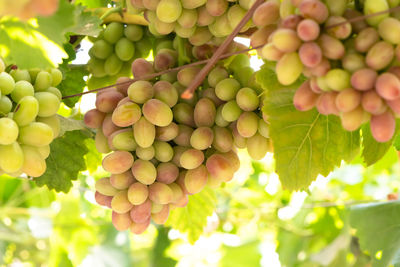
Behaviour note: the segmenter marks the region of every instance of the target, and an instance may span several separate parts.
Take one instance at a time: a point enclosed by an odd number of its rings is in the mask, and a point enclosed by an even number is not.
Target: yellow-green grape
[[[226,13],[216,18],[215,22],[214,22],[208,26],[210,32],[216,37],[224,37],[228,35],[232,32],[233,28],[232,28],[228,18],[228,16]]]
[[[99,78],[107,76],[107,74],[104,69],[104,60],[102,60],[95,58],[92,57],[88,62],[88,68],[90,72],[91,72],[93,76]]]
[[[231,100],[226,103],[223,106],[221,113],[223,119],[229,122],[231,122],[237,120],[242,112],[242,111],[238,105],[235,100]]]
[[[153,147],[154,145],[155,153],[155,157],[158,161],[163,162],[167,162],[173,159],[173,149],[171,145],[169,143],[161,141],[155,141]]]
[[[132,154],[126,151],[114,151],[114,152],[108,155],[103,159],[102,164],[102,165],[104,169],[112,174],[118,174],[123,173],[130,169],[134,161]]]
[[[50,73],[46,71],[40,71],[37,75],[35,80],[34,87],[36,91],[44,91],[51,86],[53,82],[52,77]]]
[[[130,129],[122,129],[124,130],[120,130],[113,133],[109,136],[109,140],[111,140],[111,147],[115,148],[116,150],[129,151],[135,151],[137,147],[136,141],[135,141],[132,130]]]
[[[137,181],[141,182],[142,184],[149,185],[153,183],[156,179],[157,173],[156,169],[153,164],[150,161],[139,159],[133,163],[132,168],[132,173]]]
[[[52,84],[51,86],[55,87],[61,83],[63,78],[62,73],[59,69],[52,69],[51,68],[50,73],[52,77]]]
[[[325,79],[326,85],[332,90],[337,91],[341,91],[350,87],[350,77],[351,77],[350,73],[345,70],[341,69],[332,69],[326,74]]]
[[[46,159],[50,154],[50,147],[49,145],[45,145],[47,146],[37,147],[38,151],[41,155],[42,158]]]
[[[5,71],[6,67],[6,66],[3,60],[0,58],[0,73]]]
[[[219,82],[229,77],[229,75],[227,71],[224,67],[220,66],[217,66],[210,72],[207,79],[208,79],[208,82],[211,87],[216,87]]]
[[[194,111],[193,107],[186,103],[179,103],[173,107],[173,116],[175,121],[179,123],[194,127],[195,126],[194,119]]]
[[[9,74],[5,72],[1,72],[3,73],[0,73],[0,90],[2,95],[6,95],[11,93],[14,89],[15,85],[15,82],[12,76]]]
[[[347,0],[325,0],[325,3],[329,10],[330,15],[338,16],[342,16],[346,10],[347,6]]]
[[[386,0],[365,0],[364,5],[364,15],[368,15],[383,11],[384,11],[390,8]],[[384,19],[388,17],[389,17],[389,13],[385,13],[377,16],[367,17],[366,19],[367,23],[372,26],[376,26]]]
[[[119,174],[112,174],[110,178],[110,183],[115,189],[122,190],[128,189],[130,185],[134,183],[137,180],[135,180],[131,171],[129,171]]]
[[[103,134],[102,129],[98,129],[95,138],[95,145],[98,152],[103,153],[105,154],[110,152],[110,146],[109,148],[107,137]]]
[[[206,127],[210,127],[215,124],[214,123],[216,114],[216,109],[214,103],[210,99],[206,98],[201,98],[196,104],[194,110],[194,121],[197,127],[202,127],[202,126]]]
[[[352,73],[358,70],[366,67],[365,63],[365,59],[363,55],[356,52],[348,52],[342,59],[342,65],[343,69],[344,69],[351,72]]]
[[[340,92],[337,96],[335,101],[337,109],[341,112],[348,112],[354,109],[360,105],[361,103],[361,98],[362,94],[358,91],[351,88],[349,88]]]
[[[214,139],[212,145],[213,149],[214,148],[220,152],[227,152],[231,150],[233,145],[233,138],[231,132],[226,128],[215,126],[213,127],[214,135]]]
[[[355,109],[349,112],[344,112],[340,114],[341,122],[344,129],[348,131],[354,131],[358,129],[361,125],[363,123],[364,115],[365,117],[365,112],[361,106],[360,106]]]
[[[0,118],[0,145],[8,145],[13,143],[17,140],[19,132],[19,129],[17,124],[13,120],[9,118],[3,117],[4,118]]]
[[[194,194],[198,193],[204,188],[207,183],[208,176],[207,169],[204,165],[201,165],[197,167],[198,168],[188,170],[184,178],[184,184],[187,190],[190,194]]]
[[[259,100],[257,95],[255,91],[250,88],[246,87],[239,90],[236,96],[236,102],[241,109],[245,111],[252,111],[258,108],[259,104]]]
[[[28,82],[24,80],[22,80],[17,82],[16,81],[14,89],[11,93],[11,97],[13,101],[17,103],[25,96],[34,96],[34,89],[32,85]]]
[[[166,23],[171,23],[177,21],[180,16],[182,12],[182,6],[179,0],[161,0],[158,5],[156,10],[157,18]]]
[[[268,123],[267,123],[262,119],[259,120],[258,129],[258,133],[264,137],[267,138],[269,138],[269,127]]]
[[[159,224],[164,224],[167,220],[169,215],[169,211],[170,211],[169,205],[161,205],[163,206],[161,211],[157,213],[152,213],[151,218],[152,219],[154,223]]]
[[[107,58],[104,63],[104,72],[111,76],[115,75],[120,72],[121,69],[123,65],[123,62],[114,54],[113,54]]]
[[[375,70],[379,70],[383,69],[389,65],[392,61],[394,56],[394,50],[393,45],[387,42],[383,41],[382,41],[373,45],[366,55],[366,62],[367,66]]]
[[[186,87],[190,85],[193,80],[201,69],[202,68],[196,67],[198,66],[195,66],[191,67],[185,68],[179,71],[177,75],[177,79],[181,85],[186,86]]]
[[[215,92],[218,97],[222,100],[227,101],[231,100],[235,98],[237,93],[240,88],[240,83],[236,80],[232,78],[227,78],[218,82],[218,83],[215,88]]]
[[[197,25],[200,26],[207,26],[214,22],[215,18],[215,17],[210,14],[205,6],[201,6],[201,7],[197,9],[198,13]]]
[[[187,150],[181,154],[180,160],[180,164],[183,168],[188,169],[192,169],[196,168],[202,164],[204,160],[204,155],[202,151],[201,150],[193,149],[189,149]]]
[[[196,26],[195,26],[191,28],[185,28],[180,25],[181,24],[176,24],[174,29],[175,29],[176,34],[180,37],[184,38],[188,38],[193,35],[196,29]]]
[[[215,123],[216,125],[221,127],[225,127],[229,125],[229,122],[224,119],[222,115],[222,110],[224,106],[225,105],[222,105],[218,107],[216,112]]]
[[[135,123],[141,118],[141,110],[139,106],[135,103],[128,101],[128,102],[118,105],[115,109],[112,114],[112,122],[116,125],[120,127],[127,127],[134,124]]]
[[[155,182],[149,186],[149,199],[155,203],[160,204],[167,204],[171,202],[173,198],[173,193],[169,186],[165,184],[159,182]]]
[[[122,38],[120,39],[119,39],[115,46],[115,52],[118,58],[123,61],[128,61],[133,58],[133,57],[135,53],[135,48],[133,43],[126,38]]]
[[[359,52],[365,53],[366,52],[376,43],[380,40],[380,38],[378,32],[375,28],[371,27],[367,27],[360,31],[356,37],[355,36],[354,43],[355,49]]]
[[[136,150],[136,155],[139,159],[146,160],[150,160],[154,158],[155,154],[155,150],[153,146],[152,146],[144,148],[140,147],[137,147]]]
[[[165,103],[170,107],[171,107],[175,106],[178,101],[178,92],[176,88],[169,82],[165,81],[157,81],[159,82],[155,83],[153,87],[154,91],[154,98],[155,98]]]
[[[127,194],[129,202],[133,204],[134,205],[139,205],[145,202],[149,195],[149,191],[147,186],[139,182],[137,182],[132,184],[131,184],[128,190]]]
[[[7,114],[11,111],[12,107],[12,103],[10,99],[6,96],[0,96],[0,114],[4,115]]]
[[[111,44],[104,40],[101,39],[94,42],[92,47],[90,50],[90,51],[93,55],[94,56],[99,59],[106,59],[111,55],[113,51],[113,47]]]
[[[241,136],[247,138],[251,137],[257,133],[258,127],[259,117],[253,112],[245,112],[240,115],[240,116],[237,121],[237,125],[236,126],[238,131]]]
[[[128,24],[124,29],[124,34],[130,41],[135,42],[139,41],[143,36],[143,30],[141,26],[133,24]]]
[[[51,127],[44,123],[38,122],[33,122],[29,124],[20,128],[19,133],[18,142],[28,145],[39,147],[43,146],[48,145],[53,141],[54,135],[53,131]]]
[[[31,79],[31,83],[34,84],[36,79],[39,72],[40,72],[42,71],[38,68],[33,68],[35,69],[29,69],[28,71],[30,75]]]
[[[196,46],[200,46],[205,44],[211,40],[213,36],[209,30],[208,27],[197,27],[194,33],[190,38],[189,36],[189,41],[192,45]]]
[[[183,28],[191,28],[196,25],[197,20],[198,16],[197,11],[193,9],[183,9],[181,15],[177,21]]]
[[[284,85],[289,85],[295,82],[300,76],[303,70],[303,65],[299,57],[299,56],[296,52],[292,52],[292,53],[285,54],[278,62],[276,67],[276,71],[279,82]]]
[[[228,20],[231,28],[234,29],[239,23],[246,13],[246,10],[241,7],[239,6],[241,5],[234,5],[230,7],[227,13]],[[243,27],[240,31],[241,32],[247,31],[252,25],[251,21],[248,21]]]
[[[173,118],[173,114],[172,111],[168,105],[161,101],[157,99],[150,99],[143,105],[142,110],[144,117],[151,123],[157,126],[163,127],[168,125],[172,122]]]
[[[114,188],[110,182],[110,178],[108,177],[104,178],[102,178],[96,181],[95,186],[96,191],[106,196],[114,196],[119,191],[115,188]]]
[[[210,147],[212,143],[214,138],[214,134],[212,129],[208,127],[200,127],[196,129],[195,129],[192,134],[190,138],[190,145],[194,148],[200,150],[204,150]]]
[[[114,44],[119,40],[120,40],[124,33],[124,26],[122,23],[116,22],[110,22],[112,23],[108,24],[103,33],[103,38],[108,42],[112,44]]]
[[[36,147],[22,145],[21,148],[23,152],[24,156],[24,162],[21,170],[29,176],[36,177],[38,177],[42,175],[46,170],[46,162]]]
[[[145,148],[150,146],[153,144],[155,137],[155,126],[148,121],[145,117],[142,117],[134,124],[133,129],[134,137],[136,141],[137,144],[141,147]]]
[[[172,32],[174,29],[176,25],[176,23],[175,22],[171,23],[167,23],[163,22],[156,17],[155,16],[153,23],[151,24],[158,33],[162,35],[166,35]]]
[[[384,40],[392,44],[399,44],[400,42],[400,21],[394,18],[389,17],[384,19],[379,23],[378,30],[379,34],[382,38]]]
[[[126,189],[125,191],[120,191],[114,195],[111,202],[111,206],[112,210],[118,213],[127,213],[133,206],[129,201]]]
[[[60,121],[60,120],[57,115],[52,115],[54,116],[46,117],[38,117],[36,118],[36,122],[41,122],[46,124],[51,127],[53,131],[54,137],[55,138],[59,136],[61,126]]]
[[[156,140],[163,141],[170,141],[174,139],[178,134],[179,128],[177,124],[173,122],[170,122],[172,123],[168,125],[163,127],[156,127]]]
[[[269,143],[268,139],[257,133],[251,137],[247,139],[247,149],[250,156],[252,158],[255,160],[261,160],[266,154],[269,150]]]
[[[128,97],[134,102],[139,104],[143,104],[144,103],[153,97],[154,93],[153,87],[151,83],[147,81],[136,81],[129,86],[128,91]]]
[[[279,11],[280,15],[281,18],[283,19],[289,16],[294,14],[295,12],[296,7],[293,5],[292,0],[282,0]]]
[[[13,143],[8,145],[0,145],[0,169],[7,173],[13,173],[17,172],[22,168],[24,160],[24,155],[20,145],[16,142]]]
[[[277,22],[280,16],[279,9],[280,11],[280,1],[278,0],[269,0],[259,6],[254,13],[253,16],[252,21],[253,19],[254,24],[260,27],[267,25],[273,24]]]
[[[53,94],[58,97],[58,98],[61,102],[62,96],[62,94],[59,89],[58,89],[54,87],[50,87],[44,92],[48,92]]]
[[[282,28],[277,30],[274,34],[272,38],[272,41],[273,45],[283,52],[290,53],[295,51],[299,48],[301,44],[301,40],[300,39],[297,35],[296,31],[290,29],[286,29]]]
[[[57,113],[58,110],[60,105],[60,101],[57,96],[51,93],[47,92],[37,92],[39,93],[35,93],[34,97],[37,99],[39,106],[38,116],[45,117],[53,116],[53,115]]]

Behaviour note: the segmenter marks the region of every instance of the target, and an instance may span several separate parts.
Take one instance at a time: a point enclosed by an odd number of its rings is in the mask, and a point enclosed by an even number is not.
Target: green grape
[[[177,35],[182,38],[187,38],[191,37],[194,33],[196,29],[196,26],[195,26],[191,28],[185,28],[180,25],[181,24],[176,24],[174,28]]]
[[[167,23],[163,22],[156,17],[155,16],[154,21],[152,24],[157,32],[162,35],[166,35],[172,32],[174,29],[176,25],[176,23],[175,22],[171,23]]]
[[[190,126],[195,126],[194,119],[194,111],[193,107],[186,103],[179,103],[173,107],[173,116],[176,122],[182,124],[184,124]]]
[[[226,13],[216,18],[215,22],[214,22],[208,26],[209,31],[216,37],[224,37],[229,35],[233,30],[233,29],[230,24],[228,17],[228,16]]]
[[[214,148],[220,152],[227,152],[231,150],[233,145],[233,138],[231,132],[226,128],[215,126],[213,127],[214,135],[214,139],[212,144],[213,148]]]
[[[283,20],[284,19],[295,13],[295,9],[296,9],[295,5],[293,4],[291,0],[282,0],[281,5],[279,10],[280,16]]]
[[[124,29],[124,33],[125,37],[129,39],[130,41],[135,42],[139,41],[143,36],[143,30],[141,26],[133,24],[128,24]]]
[[[222,118],[226,121],[230,122],[235,121],[238,119],[242,112],[242,111],[238,105],[235,100],[231,100],[229,101],[223,105],[223,107],[221,111]]]
[[[211,128],[205,127],[200,127],[196,129],[195,129],[192,134],[190,138],[190,145],[194,148],[200,150],[204,150],[210,147],[212,143],[214,138],[214,134]]]
[[[211,87],[216,87],[219,82],[229,77],[229,75],[227,71],[224,67],[220,66],[217,66],[209,73],[208,78],[208,82]]]
[[[28,71],[30,75],[31,79],[31,83],[34,84],[38,74],[41,70],[39,68],[35,68],[33,69],[29,69]]]
[[[55,136],[51,127],[44,123],[38,122],[33,122],[25,126],[20,128],[19,133],[18,141],[23,144],[40,147],[41,146],[49,145]]]
[[[158,161],[163,162],[167,162],[173,159],[173,149],[171,145],[169,143],[161,141],[155,141],[153,147],[154,145],[155,153],[155,157]]]
[[[110,178],[108,177],[104,178],[102,178],[96,181],[95,186],[96,191],[97,191],[103,195],[108,196],[113,196],[117,194],[118,190],[112,186],[112,185],[110,182]]]
[[[173,198],[171,202],[172,203],[179,203],[185,196],[182,189],[181,188],[177,183],[171,183],[168,185],[171,190],[172,190],[173,194]]]
[[[188,149],[185,147],[179,146],[175,146],[173,147],[174,155],[172,159],[172,161],[176,166],[181,167],[180,162],[180,158],[183,152],[184,152]]]
[[[182,85],[185,87],[189,86],[201,69],[201,68],[197,66],[192,66],[194,67],[188,67],[183,69],[179,71],[177,75],[177,79],[181,85]]]
[[[46,159],[50,154],[50,147],[48,144],[47,146],[37,147],[38,151],[41,155],[42,158]]]
[[[347,6],[347,0],[325,0],[325,4],[327,5],[330,14],[336,16],[342,16],[346,10]]]
[[[180,16],[182,12],[182,6],[179,0],[161,0],[158,5],[157,8],[156,12],[158,19],[166,23],[171,23],[177,20]]]
[[[227,78],[218,82],[218,83],[215,88],[215,92],[218,97],[222,100],[227,101],[234,99],[235,99],[237,93],[240,88],[240,85],[238,81],[232,78]]]
[[[51,68],[50,73],[52,77],[52,86],[54,87],[58,85],[62,82],[63,77],[62,72],[58,69],[52,69]]]
[[[120,127],[127,127],[134,124],[135,123],[140,119],[141,115],[141,110],[139,106],[135,103],[128,101],[128,102],[118,105],[115,109],[112,114],[112,122],[116,125]]]
[[[258,133],[263,136],[263,137],[268,138],[270,137],[269,132],[269,124],[264,121],[263,119],[259,119],[258,128]]]
[[[0,169],[5,172],[8,173],[13,173],[17,172],[22,168],[24,160],[24,155],[20,145],[16,142],[13,143],[8,145],[0,145]]]
[[[150,146],[153,144],[155,137],[155,126],[148,121],[145,117],[142,117],[134,124],[133,129],[134,137],[136,141],[139,146],[145,148]]]
[[[386,0],[365,0],[364,3],[364,15],[368,15],[383,11],[384,11],[390,8]],[[390,16],[389,15],[388,13],[385,13],[377,16],[367,17],[366,19],[367,23],[372,26],[378,26],[379,23],[384,19]]]
[[[172,123],[168,125],[163,127],[156,127],[156,140],[163,141],[170,141],[174,139],[178,134],[179,130],[179,128],[177,124],[173,122],[170,122]]]
[[[155,150],[153,146],[152,146],[144,148],[140,147],[137,147],[136,149],[136,153],[137,157],[143,160],[150,160],[154,158],[155,154]]]
[[[110,152],[110,147],[109,147],[107,138],[104,134],[101,128],[97,131],[95,138],[95,144],[97,151],[98,151],[105,154]]]
[[[214,104],[210,99],[206,98],[201,98],[197,103],[194,109],[194,121],[197,127],[203,127],[201,126],[210,127],[215,124],[214,123],[216,114],[216,109]]]
[[[44,158],[43,159],[40,153],[36,147],[22,145],[21,148],[23,152],[24,158],[24,162],[21,170],[28,176],[37,177],[41,176],[46,170],[46,162]]]
[[[203,89],[201,92],[201,97],[203,98],[207,98],[211,100],[217,108],[225,102],[221,100],[216,96],[215,91],[215,89],[211,87],[210,87],[206,89]]]
[[[24,126],[27,125],[33,121],[34,121],[39,111],[39,105],[38,100],[34,97],[30,96],[26,96],[22,98],[18,104],[18,110],[14,112],[13,116],[13,120],[20,126]]]
[[[54,136],[54,138],[57,138],[59,136],[61,125],[60,120],[57,115],[52,115],[54,116],[44,117],[38,117],[36,118],[36,122],[41,122],[46,124],[52,128]]]
[[[366,67],[365,63],[365,59],[364,56],[358,53],[354,52],[348,52],[350,53],[346,53],[344,57],[342,59],[342,67],[346,70],[352,73],[356,71],[365,67]]]
[[[133,58],[135,52],[135,48],[133,43],[129,40],[125,38],[120,38],[122,39],[119,39],[115,46],[115,52],[118,58],[123,61],[128,61]]]
[[[112,23],[108,24],[103,33],[103,38],[108,42],[112,44],[114,44],[123,36],[124,32],[124,27],[122,23],[116,22],[110,22]]]
[[[382,38],[384,40],[392,44],[399,44],[400,42],[400,21],[394,18],[385,18],[379,23],[378,30],[379,34]]]
[[[286,29],[282,28],[277,30],[276,30],[272,38],[272,43],[275,47],[279,48],[279,50],[286,53],[290,53],[295,51],[300,47],[301,43],[301,41],[297,35],[296,31],[290,29]]]
[[[153,97],[154,93],[153,87],[151,83],[147,81],[136,81],[129,86],[128,91],[128,97],[134,102],[139,104],[143,104],[144,103]]]
[[[105,61],[104,66],[104,72],[111,76],[115,75],[120,72],[121,68],[122,68],[123,62],[119,59],[117,55],[113,54],[112,55],[108,57]]]
[[[303,64],[302,64],[298,54],[295,52],[291,53],[289,53],[284,55],[278,62],[277,66],[276,67],[276,71],[279,82],[284,85],[289,85],[295,82],[300,76],[302,72],[303,68]]]
[[[190,43],[195,46],[200,46],[205,44],[211,40],[213,36],[209,30],[208,27],[197,27],[193,35],[188,38]]]
[[[237,79],[242,86],[248,86],[249,84],[252,80],[254,75],[254,71],[252,67],[248,66],[246,66],[238,69],[235,73],[235,79]]]
[[[326,85],[332,90],[337,91],[341,91],[350,87],[350,77],[351,79],[350,73],[345,70],[341,69],[332,69],[326,74],[325,79]]]
[[[188,9],[195,9],[200,7],[206,4],[207,0],[181,0],[183,8]]]
[[[10,99],[6,96],[0,96],[0,114],[4,114],[3,115],[7,114],[11,111],[12,107],[12,103]]]
[[[129,201],[127,192],[126,190],[124,191],[120,191],[113,196],[111,203],[111,207],[114,212],[122,214],[125,213],[129,212],[133,206]]]
[[[236,102],[241,109],[245,111],[252,111],[258,108],[259,104],[259,100],[257,95],[255,91],[250,88],[246,87],[239,90],[236,96]]]
[[[246,13],[246,10],[241,7],[239,6],[241,5],[234,5],[230,7],[227,14],[229,23],[231,28],[234,29],[239,23]],[[251,21],[248,21],[243,27],[240,31],[240,32],[244,32],[248,30],[252,25]]]
[[[194,169],[201,165],[203,163],[204,159],[204,155],[202,151],[201,150],[193,149],[189,149],[187,150],[181,154],[180,159],[180,164],[183,168],[188,169]]]
[[[253,112],[245,112],[240,115],[240,116],[237,121],[237,129],[239,133],[242,137],[248,138],[251,137],[257,133],[258,127],[259,117]]]
[[[11,93],[14,90],[15,86],[15,82],[12,76],[9,74],[5,72],[1,72],[3,73],[0,73],[0,90],[2,95],[6,95]]]
[[[12,98],[14,102],[18,103],[24,96],[33,96],[34,94],[34,89],[32,85],[28,82],[24,80],[22,80],[17,82],[16,81],[14,89],[11,93],[11,98]]]
[[[13,120],[9,118],[3,117],[4,118],[0,118],[0,145],[8,145],[13,143],[17,140],[19,132],[19,130],[18,126]]]
[[[94,42],[90,52],[97,58],[100,59],[107,59],[113,52],[113,46],[109,43],[106,41],[101,39]]]
[[[172,110],[170,109],[168,105],[161,101],[157,99],[150,99],[143,105],[142,110],[144,117],[151,123],[157,126],[163,127],[168,125],[172,122],[173,116]]]
[[[165,81],[159,81],[154,84],[153,89],[154,87],[154,98],[160,100],[165,103],[170,107],[173,107],[178,101],[178,92],[176,88],[169,82]]]
[[[173,140],[177,145],[182,146],[190,146],[190,138],[193,132],[193,129],[188,126],[181,124],[179,125],[178,126],[179,130],[178,134]]]
[[[193,9],[183,9],[181,15],[177,21],[180,25],[181,26],[185,28],[191,28],[196,25],[196,24],[198,17],[197,11]]]
[[[366,55],[366,62],[367,66],[373,69],[378,70],[384,69],[386,67],[392,62],[394,55],[394,49],[392,45],[387,42],[383,41],[382,41],[373,45]]]
[[[50,87],[44,92],[48,92],[54,94],[60,101],[61,103],[62,98],[62,94],[59,89],[58,89],[54,87]]]
[[[269,150],[269,143],[268,139],[257,133],[251,137],[247,139],[247,149],[249,154],[252,159],[257,160],[261,160],[266,154]]]
[[[112,223],[115,228],[119,231],[124,231],[129,229],[132,224],[132,221],[130,217],[130,213],[129,212],[125,213],[118,213],[113,211],[112,214]]]
[[[141,182],[143,184],[148,185],[153,184],[156,179],[157,173],[156,169],[153,164],[149,161],[138,159],[133,163],[132,168],[132,173],[137,181]]]
[[[104,69],[104,60],[100,60],[96,58],[91,58],[88,62],[88,67],[93,76],[99,78],[107,76],[107,74]]]
[[[9,74],[12,76],[15,82],[21,81],[25,81],[31,83],[31,78],[28,70],[12,69]]]
[[[237,129],[237,122],[234,122],[230,124],[231,131],[232,129],[233,142],[237,148],[241,148],[242,149],[246,148],[246,138],[240,135]]]
[[[225,105],[221,105],[217,108],[216,112],[215,123],[216,125],[221,127],[225,127],[229,125],[229,122],[224,119],[222,115],[222,110],[224,106]]]
[[[110,140],[111,146],[117,150],[128,151],[134,151],[137,147],[136,141],[135,141],[132,130],[130,129],[122,129],[124,130],[119,130],[111,134],[108,139]]]
[[[327,20],[324,27],[328,27],[327,33],[334,37],[338,39],[342,39],[343,40],[347,38],[351,35],[352,31],[351,25],[350,23],[346,23],[347,21],[348,20],[343,17],[337,16],[332,16],[327,19]],[[340,26],[330,27],[334,25],[339,25],[337,24],[341,24]]]
[[[106,156],[103,160],[102,165],[104,169],[105,170],[113,174],[119,174],[125,172],[130,169],[134,161],[132,154],[126,151],[116,151]]]
[[[135,182],[135,180],[131,171],[129,171],[119,174],[112,174],[109,180],[111,185],[116,189],[120,190],[124,190],[129,188],[129,186]]]
[[[6,66],[3,60],[0,58],[0,73],[5,71],[6,67]]]
[[[44,91],[49,88],[52,84],[53,83],[52,76],[49,72],[45,71],[40,71],[37,75],[35,80],[34,87],[36,91]]]
[[[56,114],[59,108],[60,104],[58,97],[51,93],[47,92],[37,92],[39,93],[35,93],[34,97],[36,98],[39,104],[39,107],[38,116],[45,117],[54,116],[52,115]]]
[[[128,190],[127,195],[129,202],[134,205],[139,205],[145,202],[149,195],[149,190],[147,186],[139,182],[138,182],[131,184]]]
[[[250,65],[250,60],[247,54],[240,54],[235,56],[234,56],[233,60],[230,63],[228,68],[232,71],[236,73],[239,72],[240,69],[244,67],[249,67]]]
[[[166,184],[170,184],[174,182],[177,178],[179,174],[179,168],[174,164],[170,162],[161,162],[157,167],[157,176],[156,180],[159,182]]]

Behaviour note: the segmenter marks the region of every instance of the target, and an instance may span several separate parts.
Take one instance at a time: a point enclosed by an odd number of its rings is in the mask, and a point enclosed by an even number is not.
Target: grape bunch
[[[260,110],[259,90],[254,84],[253,70],[249,66],[249,58],[245,55],[238,56],[231,61],[228,69],[221,65],[214,68],[202,86],[191,100],[181,99],[180,95],[200,70],[199,66],[185,68],[176,73],[172,72],[150,80],[144,77],[157,71],[176,66],[177,56],[176,51],[163,49],[155,55],[154,62],[149,62],[143,59],[136,59],[132,65],[132,73],[138,80],[132,83],[120,84],[113,88],[98,92],[96,100],[96,107],[85,114],[84,121],[87,126],[97,130],[95,141],[98,152],[107,153],[103,160],[102,166],[112,176],[99,179],[95,186],[96,190],[95,197],[97,203],[112,209],[112,222],[117,230],[128,230],[138,235],[147,229],[151,220],[157,224],[165,223],[171,209],[185,206],[188,202],[188,196],[200,192],[205,186],[216,187],[232,179],[240,164],[235,148],[246,148],[253,158],[260,159],[271,149],[268,137],[268,126]]]
[[[254,33],[252,42],[259,44],[265,43],[264,47],[259,51],[264,59],[277,62],[276,71],[279,82],[284,85],[289,85],[295,82],[302,74],[308,78],[295,93],[294,104],[298,110],[306,111],[316,107],[319,113],[326,115],[334,114],[340,117],[343,128],[349,131],[357,130],[363,123],[370,122],[370,127],[373,137],[379,142],[387,142],[394,136],[396,125],[396,117],[400,117],[400,68],[397,63],[400,58],[400,22],[397,18],[398,14],[387,13],[352,22],[348,19],[383,11],[398,5],[400,1],[372,0],[365,0],[361,11],[349,8],[346,0],[323,1],[315,0],[284,1],[270,0],[260,6],[255,12],[253,18],[254,23],[261,27],[258,31],[264,32],[264,36]]]
[[[229,35],[241,20],[254,1],[250,0],[231,1],[223,0],[163,0],[131,0],[132,5],[138,9],[144,11],[145,18],[150,22],[149,29],[153,35],[165,35],[174,32],[179,36],[183,38],[188,38],[192,45],[198,46],[210,43],[217,45],[221,43],[225,37]],[[254,25],[250,20],[240,31],[245,32]]]
[[[107,25],[97,38],[91,38],[93,45],[89,52],[91,58],[88,63],[88,66],[90,71],[94,77],[99,78],[110,76],[123,76],[129,73],[131,64],[134,59],[141,57],[147,57],[151,49],[152,45],[149,39],[145,35],[144,27],[137,25],[130,24],[128,25],[117,22],[112,22]]]
[[[60,125],[59,119],[56,114],[59,108],[62,96],[60,91],[56,87],[62,80],[62,73],[56,69],[52,69],[48,71],[12,69],[9,73],[5,71],[5,63],[0,59],[0,173],[6,173],[12,176],[17,177],[24,173],[29,176],[36,177],[40,176],[46,171],[46,163],[45,159],[49,156],[50,150],[50,142],[59,135]]]

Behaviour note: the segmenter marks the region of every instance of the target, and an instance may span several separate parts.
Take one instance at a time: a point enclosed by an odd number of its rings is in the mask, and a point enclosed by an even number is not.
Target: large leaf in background
[[[350,224],[357,230],[356,234],[359,239],[360,245],[363,250],[367,250],[373,259],[373,267],[385,267],[391,264],[400,264],[400,257],[397,257],[400,253],[400,201],[392,201],[392,202],[368,204],[360,205],[352,207],[350,213]]]
[[[378,142],[373,138],[372,133],[370,129],[370,123],[366,124],[362,127],[362,131],[363,141],[362,140],[363,150],[362,155],[367,166],[369,166],[375,163],[379,160],[385,155],[392,145],[394,140],[395,140],[396,135],[394,135],[392,139],[390,141],[383,143]],[[398,131],[398,126],[396,131],[397,133]]]
[[[400,151],[400,134],[398,135],[397,136],[394,140],[394,143],[393,144],[397,151]]]
[[[90,173],[94,173],[102,163],[102,154],[98,152],[96,148],[94,139],[90,138],[86,139],[85,138],[85,143],[87,150],[88,148],[88,153],[84,156],[87,168],[87,169]]]
[[[51,154],[46,160],[47,168],[45,173],[41,176],[34,179],[39,186],[45,185],[50,189],[54,189],[58,192],[61,191],[68,192],[72,185],[72,180],[76,180],[79,172],[85,170],[86,168],[84,157],[88,152],[85,144],[85,140],[89,136],[79,130],[67,132],[62,136],[54,140],[51,144]]]
[[[177,261],[173,259],[166,256],[165,253],[167,249],[168,249],[172,242],[171,241],[168,237],[168,234],[169,228],[165,228],[163,227],[158,229],[158,234],[154,247],[152,251],[152,266],[173,267],[176,265]]]
[[[351,132],[347,132],[342,128],[340,120],[337,116],[325,116],[319,113],[314,109],[310,111],[304,112],[296,110],[292,103],[293,96],[300,83],[297,83],[289,87],[283,87],[277,82],[276,75],[270,68],[263,68],[257,75],[257,81],[263,88],[267,90],[267,95],[264,110],[268,115],[270,124],[270,135],[274,145],[274,155],[276,162],[276,170],[285,189],[294,190],[305,189],[316,179],[319,174],[326,176],[336,167],[340,165],[342,160],[351,161],[357,154],[359,150],[360,135],[359,131]]]
[[[169,226],[183,233],[187,233],[189,242],[193,244],[200,236],[203,232],[204,227],[207,225],[207,218],[213,214],[215,208],[216,200],[214,193],[210,188],[204,188],[200,193],[189,196],[189,201],[186,207],[176,209],[172,210],[166,223],[165,222],[165,226]]]

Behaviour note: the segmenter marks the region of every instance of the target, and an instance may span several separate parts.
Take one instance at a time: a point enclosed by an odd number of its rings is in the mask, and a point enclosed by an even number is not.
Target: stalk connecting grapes
[[[0,172],[5,173],[11,176],[17,177],[24,173],[29,176],[34,177],[42,176],[46,169],[46,159],[50,153],[50,144],[54,138],[58,137],[60,130],[60,123],[56,114],[59,108],[62,96],[60,91],[56,87],[62,80],[62,73],[56,69],[52,69],[48,71],[12,69],[9,73],[5,71],[5,63],[0,59]]]
[[[387,13],[352,22],[347,20],[357,17],[387,10],[398,5],[399,1],[369,0],[363,1],[363,13],[349,7],[346,0],[325,1],[313,0],[282,0],[268,0],[257,9],[252,20],[260,28],[252,35],[252,45],[266,44],[259,52],[264,59],[277,62],[276,71],[280,83],[284,85],[292,85],[302,74],[308,78],[297,91],[294,97],[294,105],[298,110],[306,111],[316,107],[320,114],[340,116],[343,128],[349,131],[357,130],[362,124],[369,122],[373,137],[379,142],[389,141],[394,136],[396,125],[395,118],[400,116],[400,68],[398,64],[400,57],[400,23],[397,13]]]
[[[255,85],[253,72],[249,65],[248,55],[236,55],[227,68],[222,65],[216,66],[191,100],[180,99],[180,95],[199,71],[201,67],[191,67],[150,80],[140,79],[148,74],[174,67],[177,63],[177,53],[173,50],[158,50],[153,63],[142,59],[136,59],[132,64],[132,73],[138,81],[111,89],[99,92],[96,101],[96,108],[86,113],[84,120],[88,127],[98,129],[95,140],[98,151],[109,154],[103,159],[103,168],[111,173],[110,177],[100,179],[96,183],[96,201],[101,205],[107,206],[113,210],[112,221],[117,230],[128,230],[138,235],[147,229],[151,220],[157,224],[165,223],[171,209],[185,206],[188,202],[188,196],[200,192],[205,186],[216,187],[232,179],[240,164],[236,148],[246,148],[253,159],[262,159],[271,148],[268,130],[268,124],[263,118],[260,108],[261,103],[258,89]]]

